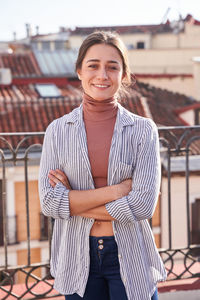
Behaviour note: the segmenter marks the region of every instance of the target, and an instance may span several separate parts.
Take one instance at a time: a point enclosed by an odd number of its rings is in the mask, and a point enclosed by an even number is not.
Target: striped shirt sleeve
[[[130,193],[126,196],[106,204],[106,208],[110,215],[117,220],[123,223],[133,222],[145,219],[151,218],[153,214],[155,209],[160,187],[161,170],[160,163],[159,141],[157,128],[154,122],[150,119],[146,119],[146,127],[139,145],[138,150],[136,165],[134,169],[132,180],[132,189]]]
[[[69,191],[62,183],[58,183],[54,188],[49,184],[48,174],[50,170],[54,170],[60,168],[59,162],[57,154],[57,149],[55,144],[54,131],[54,125],[55,121],[48,126],[45,134],[40,164],[39,179],[39,189],[40,199],[42,211],[44,215],[49,216],[53,218],[59,218],[68,219],[70,218],[69,199],[68,195]]]

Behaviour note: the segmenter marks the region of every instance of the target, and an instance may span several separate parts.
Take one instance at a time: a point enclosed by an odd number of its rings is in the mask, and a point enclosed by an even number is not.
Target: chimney
[[[17,39],[16,32],[13,32],[13,40],[16,41]]]
[[[60,26],[59,29],[60,34],[61,33],[66,31],[65,27],[64,26]]]
[[[196,100],[200,101],[200,57],[193,57],[193,72],[194,80],[195,96]]]
[[[36,28],[36,35],[39,35],[39,26],[38,25],[34,28]]]
[[[26,23],[28,24],[25,24],[26,28],[26,32],[27,38],[30,38],[32,34],[31,33],[31,28],[30,24]]]

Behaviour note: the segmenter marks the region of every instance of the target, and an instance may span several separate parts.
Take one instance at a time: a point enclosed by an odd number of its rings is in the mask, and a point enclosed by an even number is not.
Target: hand
[[[132,179],[127,179],[123,181],[119,184],[118,185],[119,198],[126,196],[127,196],[132,189]]]
[[[65,173],[62,171],[58,169],[54,170],[50,170],[48,175],[49,181],[49,182],[53,188],[55,187],[57,183],[61,182],[66,188],[71,190],[71,186],[70,185],[67,177]]]

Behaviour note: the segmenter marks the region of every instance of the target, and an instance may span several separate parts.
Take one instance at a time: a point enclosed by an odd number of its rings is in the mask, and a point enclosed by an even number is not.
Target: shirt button
[[[104,247],[103,245],[99,245],[98,247],[101,251]]]
[[[126,278],[124,276],[123,281],[124,285],[126,282]]]
[[[121,254],[118,254],[118,258],[121,259],[122,255],[121,257]]]
[[[103,239],[101,239],[99,240],[98,241],[99,244],[103,244]]]

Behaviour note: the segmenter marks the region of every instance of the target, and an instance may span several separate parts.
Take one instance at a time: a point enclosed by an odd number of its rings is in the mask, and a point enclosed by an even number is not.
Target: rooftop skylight
[[[59,90],[55,84],[36,84],[36,86],[35,86],[37,91],[41,97],[60,97],[61,95],[61,94]]]

